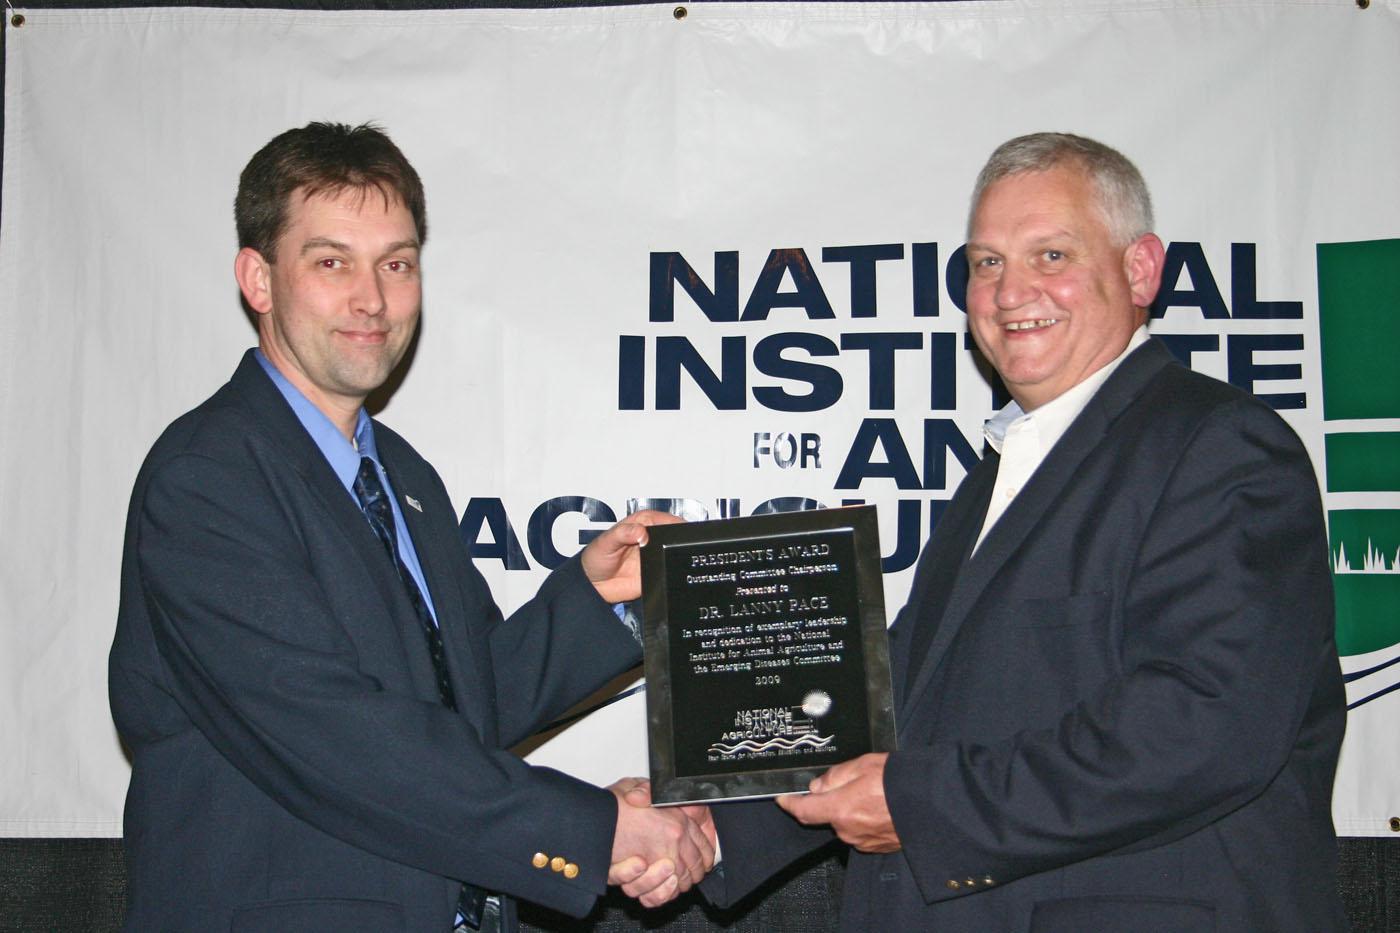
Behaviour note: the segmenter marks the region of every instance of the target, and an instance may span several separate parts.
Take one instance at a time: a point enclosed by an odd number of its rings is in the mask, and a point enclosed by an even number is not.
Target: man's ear
[[[264,315],[272,311],[272,299],[270,289],[270,265],[259,252],[249,247],[243,247],[235,258],[235,276],[245,300],[251,309],[259,315]]]
[[[1164,263],[1165,249],[1161,241],[1155,234],[1148,233],[1141,236],[1126,248],[1123,259],[1125,274],[1129,283],[1134,307],[1145,309],[1151,305],[1159,290]]]

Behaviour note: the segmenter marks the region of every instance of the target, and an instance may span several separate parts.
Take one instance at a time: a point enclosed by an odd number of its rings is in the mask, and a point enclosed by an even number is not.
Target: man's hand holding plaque
[[[682,522],[680,517],[656,510],[642,510],[631,514],[602,533],[585,547],[580,557],[584,573],[602,598],[609,603],[621,603],[633,600],[641,596],[640,563],[639,550],[648,542],[648,527],[656,525]]]
[[[890,814],[884,791],[884,774],[888,753],[871,753],[837,765],[810,783],[808,795],[785,795],[775,798],[778,805],[804,825],[829,825],[843,841],[864,853],[891,853],[902,847]]]

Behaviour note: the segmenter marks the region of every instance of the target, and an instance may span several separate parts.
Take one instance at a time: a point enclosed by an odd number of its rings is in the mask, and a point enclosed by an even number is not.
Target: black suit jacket
[[[435,606],[460,711],[441,706],[424,640],[402,582],[358,507],[250,351],[226,386],[168,428],[150,452],[135,484],[127,525],[118,627],[109,665],[113,715],[134,762],[125,815],[130,930],[449,930],[460,879],[582,916],[604,890],[616,813],[613,795],[560,773],[527,765],[504,750],[639,658],[638,646],[572,560],[549,576],[534,599],[504,621],[459,537],[455,514],[439,477],[399,436],[376,423],[376,445],[398,495],[423,507],[403,509]],[[538,852],[579,866],[577,877],[532,864]],[[513,903],[506,899],[506,924],[515,926]]]
[[[851,854],[844,893],[843,926],[849,930],[1048,931],[1309,931],[1345,930],[1337,889],[1330,793],[1346,713],[1335,646],[1328,552],[1315,476],[1299,440],[1271,410],[1243,392],[1179,366],[1157,340],[1132,352],[1098,391],[975,551],[999,461],[992,452],[963,482],[921,557],[908,601],[890,631],[900,750],[890,756],[883,783],[902,851],[886,856]],[[725,873],[705,888],[722,903],[740,896],[793,854],[826,840],[775,809],[717,807]]]

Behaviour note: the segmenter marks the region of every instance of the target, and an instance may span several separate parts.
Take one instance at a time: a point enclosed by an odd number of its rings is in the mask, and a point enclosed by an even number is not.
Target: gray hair
[[[1065,133],[1041,132],[1018,137],[1002,144],[994,151],[979,174],[972,194],[968,223],[970,236],[972,219],[985,192],[991,185],[1010,176],[1034,172],[1041,172],[1067,165],[1083,172],[1094,185],[1098,194],[1098,206],[1115,245],[1124,246],[1153,229],[1153,215],[1150,196],[1144,179],[1134,164],[1115,149],[1089,138]]]

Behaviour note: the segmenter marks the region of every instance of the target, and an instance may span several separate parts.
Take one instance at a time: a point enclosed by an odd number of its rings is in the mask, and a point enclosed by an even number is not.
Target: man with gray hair
[[[1314,471],[1298,438],[1274,412],[1247,393],[1184,368],[1145,329],[1165,258],[1141,175],[1118,151],[1077,135],[1041,133],[1012,140],[996,150],[977,180],[968,227],[968,328],[1015,401],[986,424],[986,459],[965,478],[921,556],[909,599],[890,632],[900,750],[844,762],[813,782],[810,795],[779,798],[783,811],[748,804],[713,808],[725,861],[703,890],[728,904],[793,857],[836,836],[852,847],[841,920],[848,930],[1049,931],[1333,931],[1347,928],[1338,897],[1330,792],[1346,715],[1335,645],[1328,551]]]

